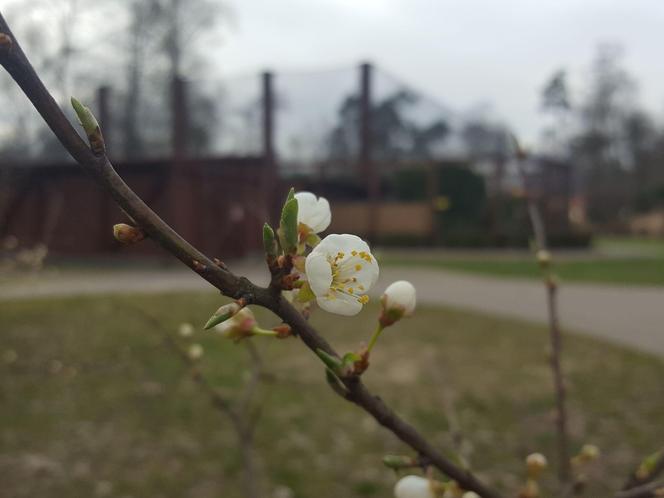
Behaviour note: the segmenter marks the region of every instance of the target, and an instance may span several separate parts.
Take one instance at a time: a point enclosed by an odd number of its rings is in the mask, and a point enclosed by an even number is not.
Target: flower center
[[[330,263],[332,271],[332,282],[330,286],[331,291],[328,297],[334,299],[336,297],[335,293],[351,296],[362,304],[366,304],[369,300],[369,296],[361,294],[366,291],[364,285],[358,283],[358,280],[355,274],[362,270],[365,264],[373,264],[372,256],[368,253],[364,251],[357,251],[353,250],[348,258],[342,250],[333,257],[328,255],[328,262]]]

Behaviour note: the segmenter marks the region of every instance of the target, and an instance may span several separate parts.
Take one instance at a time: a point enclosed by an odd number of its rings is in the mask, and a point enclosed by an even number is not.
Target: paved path
[[[562,327],[624,344],[646,351],[664,355],[664,287],[624,287],[590,284],[564,283],[559,294]],[[410,280],[417,287],[419,303],[434,305],[444,304],[471,310],[543,323],[546,317],[545,292],[541,283],[536,281],[486,277],[424,268],[408,268],[384,267],[376,291],[381,292],[389,282],[400,279]],[[33,277],[4,283],[0,281],[0,300],[29,298],[43,296],[122,292],[150,292],[174,290],[212,290],[211,286],[187,270],[172,268],[134,271],[123,268],[117,270],[107,269],[100,272],[66,272],[60,275],[49,272]],[[236,273],[246,275],[256,283],[264,283],[268,279],[261,262],[239,262],[231,266]]]

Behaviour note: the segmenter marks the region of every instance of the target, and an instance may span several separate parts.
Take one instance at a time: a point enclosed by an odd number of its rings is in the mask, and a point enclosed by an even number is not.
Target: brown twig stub
[[[10,51],[13,45],[12,38],[8,35],[5,33],[0,32],[0,51]]]
[[[0,62],[19,85],[63,145],[77,162],[104,188],[150,238],[226,295],[235,299],[244,298],[249,303],[258,304],[276,313],[284,322],[291,326],[293,333],[299,336],[308,348],[315,352],[320,349],[333,356],[339,356],[328,343],[282,295],[271,283],[270,288],[257,287],[244,277],[238,277],[216,264],[181,237],[142,201],[126,184],[117,173],[105,155],[97,156],[75,131],[30,64],[17,43],[13,43],[15,48],[8,53],[0,54]],[[465,489],[474,491],[484,498],[499,498],[500,494],[480,481],[476,476],[458,466],[433,447],[431,443],[414,428],[399,417],[378,397],[372,394],[359,379],[350,379],[343,382],[349,393],[346,398],[373,416],[376,421],[421,455],[427,458],[436,468],[456,481]],[[0,14],[0,32],[11,33],[4,19]],[[204,272],[199,272],[201,265],[206,267]],[[286,264],[280,266],[286,270]]]

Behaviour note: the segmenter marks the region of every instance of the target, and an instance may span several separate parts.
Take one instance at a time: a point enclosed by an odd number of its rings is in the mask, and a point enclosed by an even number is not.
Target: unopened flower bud
[[[115,239],[121,243],[129,245],[137,243],[141,241],[145,238],[145,233],[141,229],[124,223],[114,225],[113,230]]]
[[[600,451],[598,447],[594,445],[590,444],[585,444],[581,449],[579,455],[584,462],[590,462],[596,460],[600,455]]]
[[[394,489],[395,498],[436,498],[434,490],[431,481],[423,477],[412,475],[404,477],[398,481]]]
[[[243,308],[240,304],[236,302],[232,302],[227,304],[226,304],[217,309],[207,322],[204,327],[205,330],[208,330],[225,321],[229,319],[239,312]]]
[[[547,267],[551,262],[552,258],[550,252],[546,250],[538,250],[536,254],[537,260],[541,267]]]
[[[527,456],[526,460],[526,464],[528,476],[533,479],[537,479],[543,471],[547,468],[548,464],[546,457],[540,453],[534,453]]]
[[[190,359],[195,360],[193,361],[200,359],[203,355],[204,351],[202,346],[197,343],[193,343],[195,344],[191,344],[187,352],[188,355]]]
[[[412,315],[415,309],[416,303],[416,291],[414,287],[410,282],[402,280],[403,281],[397,281],[388,286],[381,298],[381,304],[382,308],[380,318],[381,325],[385,327],[391,325],[402,318],[407,317]]]
[[[220,323],[214,327],[215,331],[222,335],[223,337],[231,339],[237,342],[242,339],[254,335],[257,328],[257,322],[253,314],[250,309],[245,307],[241,309],[230,318]]]
[[[90,109],[82,104],[75,98],[71,96],[71,103],[73,108],[76,113],[80,123],[87,135],[90,147],[94,154],[99,155],[103,154],[105,151],[105,143],[98,123],[94,115]]]
[[[194,328],[192,324],[188,323],[181,323],[178,329],[178,334],[182,337],[188,337],[192,336],[194,332]]]

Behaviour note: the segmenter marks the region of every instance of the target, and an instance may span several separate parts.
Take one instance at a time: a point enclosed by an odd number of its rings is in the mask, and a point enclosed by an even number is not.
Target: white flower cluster
[[[330,234],[317,244],[306,257],[304,268],[304,275],[318,305],[323,309],[332,313],[349,316],[356,315],[369,300],[368,292],[375,284],[379,275],[379,266],[367,243],[355,235],[347,234]],[[305,240],[310,234],[317,234],[325,230],[331,223],[331,213],[328,201],[324,198],[317,198],[314,194],[307,192],[300,192],[293,195],[298,202],[298,228],[301,240]],[[381,300],[385,313],[388,309],[396,319],[413,314],[415,306],[415,290],[410,282],[398,281],[389,286]]]

